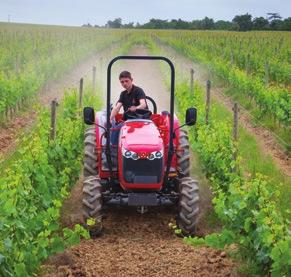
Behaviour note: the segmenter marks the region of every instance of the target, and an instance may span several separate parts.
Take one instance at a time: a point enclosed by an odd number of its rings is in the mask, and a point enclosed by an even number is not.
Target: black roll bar
[[[171,95],[170,104],[170,138],[168,156],[167,165],[166,169],[165,180],[167,180],[174,151],[173,143],[174,133],[174,99],[175,77],[175,69],[173,63],[168,58],[161,56],[118,56],[113,59],[109,62],[107,69],[107,126],[106,149],[106,154],[107,162],[109,167],[111,178],[113,177],[112,170],[111,152],[110,145],[110,115],[111,111],[110,107],[111,93],[111,75],[112,67],[115,62],[119,60],[159,60],[164,61],[170,66],[171,74],[171,84],[170,91]]]

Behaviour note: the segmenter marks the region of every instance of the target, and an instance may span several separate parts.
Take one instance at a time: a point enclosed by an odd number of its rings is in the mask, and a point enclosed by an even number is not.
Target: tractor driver
[[[117,129],[111,132],[111,144],[115,146],[118,142],[119,133],[121,126],[122,128],[123,123],[116,125],[115,121],[115,117],[119,112],[123,105],[124,115],[123,117],[126,121],[126,112],[134,112],[138,109],[148,109],[146,101],[146,96],[143,90],[139,87],[133,84],[133,79],[130,72],[126,71],[122,71],[119,76],[120,83],[125,90],[121,92],[119,99],[115,106],[111,111],[110,120],[112,123],[112,127]]]
[[[123,105],[124,114],[125,113],[129,111],[134,112],[138,109],[148,109],[146,101],[146,96],[142,88],[138,87],[133,84],[133,79],[130,72],[126,71],[120,72],[119,79],[122,86],[125,90],[121,92],[119,99],[115,107],[112,109],[110,117],[110,119],[111,123],[120,110]]]

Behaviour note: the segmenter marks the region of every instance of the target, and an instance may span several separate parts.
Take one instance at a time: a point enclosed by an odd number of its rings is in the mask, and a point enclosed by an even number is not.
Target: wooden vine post
[[[95,93],[96,85],[96,66],[93,66],[93,70],[92,83],[93,90]]]
[[[102,72],[103,66],[103,57],[100,57],[100,68]]]
[[[83,78],[80,79],[79,90],[79,107],[80,115],[82,115],[83,101]]]
[[[50,135],[50,139],[51,141],[55,140],[56,136],[56,116],[57,108],[58,104],[57,99],[53,99],[55,100],[52,100],[51,105],[51,122]]]
[[[192,67],[190,70],[190,90],[191,94],[194,94],[194,70]]]
[[[246,59],[246,74],[249,75],[250,73],[250,53],[248,53]]]
[[[205,118],[205,123],[208,124],[209,122],[210,105],[210,97],[211,85],[211,81],[209,80],[207,80],[206,85],[206,103]]]
[[[265,63],[265,86],[268,86],[269,82],[269,64],[267,60]]]
[[[237,171],[237,165],[236,163],[238,154],[238,120],[239,108],[237,103],[235,102],[232,111],[233,109],[233,138],[235,146],[235,149],[233,154],[233,158],[235,162],[234,172],[235,171]]]
[[[230,63],[232,67],[234,63],[234,56],[233,51],[231,51],[230,58]]]

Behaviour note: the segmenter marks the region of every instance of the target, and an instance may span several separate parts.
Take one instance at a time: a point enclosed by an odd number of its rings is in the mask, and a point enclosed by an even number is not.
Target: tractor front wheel
[[[189,177],[190,175],[190,157],[189,140],[188,135],[186,130],[180,129],[179,132],[179,151],[177,151],[177,159],[179,176],[182,177]]]
[[[91,237],[96,237],[101,233],[102,229],[102,188],[99,177],[93,176],[92,177],[86,178],[83,183],[83,199],[82,204],[83,210],[83,214],[86,228],[89,230]]]
[[[197,221],[199,210],[199,191],[198,182],[190,177],[185,177],[180,179],[179,190],[180,195],[179,198],[179,207],[177,221],[177,225],[179,229],[181,229],[183,235],[190,236],[195,234]]]
[[[84,169],[83,173],[85,178],[87,177],[94,176],[98,175],[98,161],[97,157],[96,140],[96,136],[95,127],[91,127],[93,128],[88,128],[85,133],[84,150]]]

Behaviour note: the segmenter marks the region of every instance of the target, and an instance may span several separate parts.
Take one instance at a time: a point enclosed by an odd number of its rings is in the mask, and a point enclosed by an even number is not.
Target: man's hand
[[[131,106],[128,110],[132,112],[135,112],[137,108],[136,106]]]
[[[118,102],[114,108],[112,110],[110,116],[110,121],[112,121],[118,113],[121,107],[122,107],[122,103]]]

